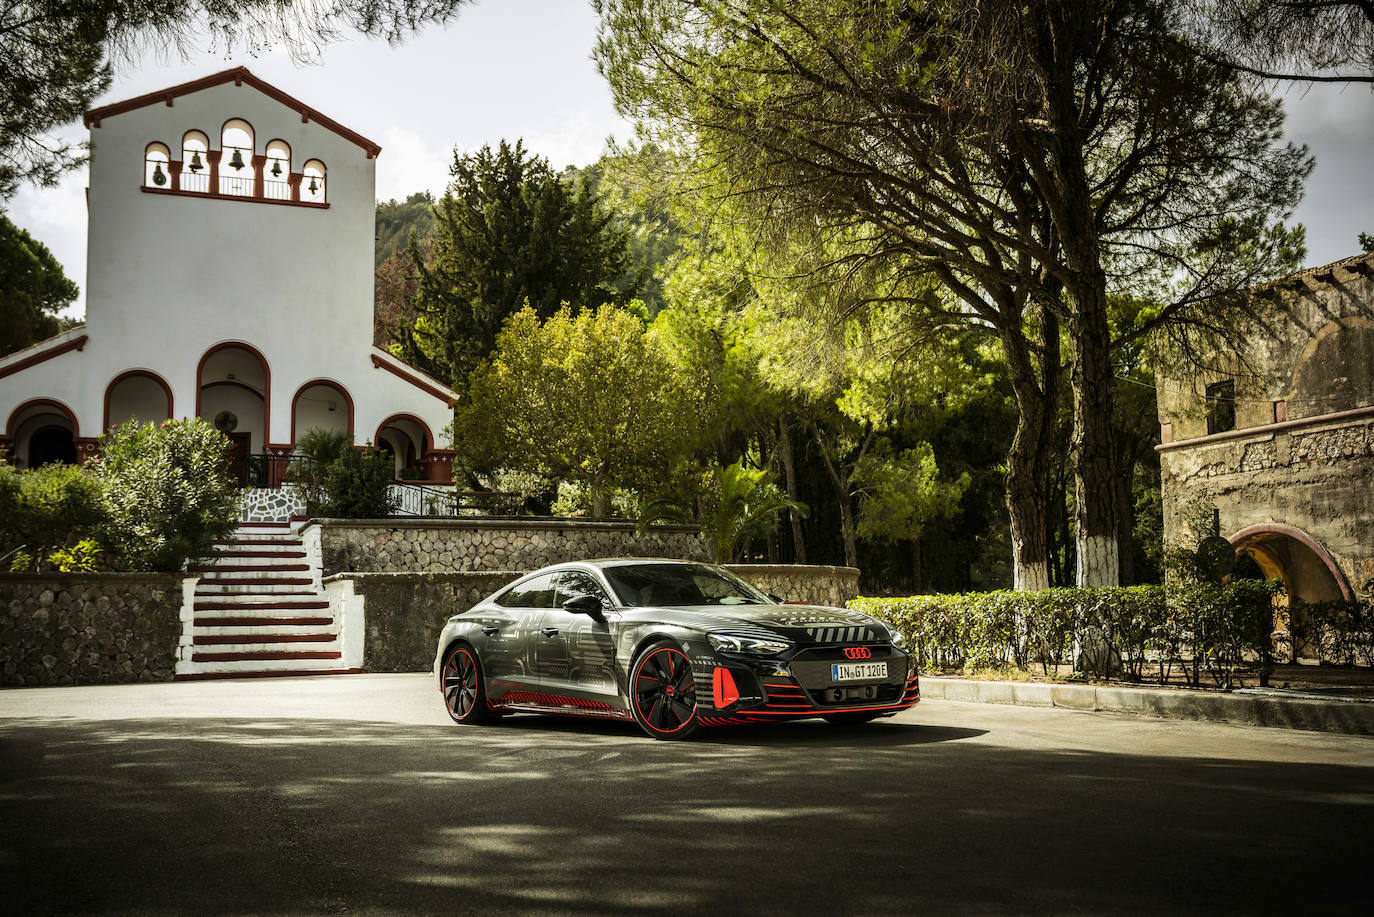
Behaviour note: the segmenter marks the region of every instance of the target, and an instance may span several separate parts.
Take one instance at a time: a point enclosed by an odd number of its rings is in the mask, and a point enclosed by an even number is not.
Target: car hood
[[[763,628],[784,636],[796,643],[825,643],[888,639],[887,627],[867,614],[832,607],[789,604],[785,605],[681,606],[634,609],[632,614],[703,630],[734,631],[746,634],[757,628]]]

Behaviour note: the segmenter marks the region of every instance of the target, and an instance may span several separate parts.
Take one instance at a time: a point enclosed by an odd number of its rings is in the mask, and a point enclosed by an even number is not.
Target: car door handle
[[[494,626],[485,626],[481,628],[484,635],[489,637],[497,635],[501,628]]]
[[[558,628],[543,628],[542,632],[544,636],[551,637],[558,635],[559,631]]]

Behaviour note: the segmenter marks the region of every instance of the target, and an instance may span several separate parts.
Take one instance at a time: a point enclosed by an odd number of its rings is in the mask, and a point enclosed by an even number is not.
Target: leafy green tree
[[[742,220],[781,274],[805,282],[832,321],[876,301],[906,303],[936,332],[955,324],[996,337],[1003,350],[1022,420],[1009,456],[1007,486],[1019,585],[1046,586],[1042,492],[1055,423],[1061,326],[1070,347],[1078,572],[1083,584],[1112,583],[1118,577],[1109,292],[1133,292],[1163,304],[1123,334],[1140,336],[1164,326],[1213,330],[1254,302],[1245,291],[1290,269],[1301,255],[1301,236],[1278,225],[1294,204],[1310,164],[1304,150],[1276,145],[1282,118],[1280,104],[1202,54],[1181,34],[1185,0],[1095,0],[1081,3],[948,0],[918,5],[809,0],[599,0],[604,27],[597,54],[622,110],[639,118],[648,136],[695,150],[697,191],[712,197],[722,215]],[[934,277],[955,301],[921,295],[921,283]]]
[[[1214,60],[1245,74],[1264,79],[1303,82],[1374,83],[1374,3],[1364,0],[1198,0],[1194,5],[1193,25],[1202,41],[1216,48],[1210,55]]]
[[[412,235],[422,243],[432,235],[435,225],[433,196],[428,190],[409,194],[403,201],[392,200],[378,203],[376,209],[376,232],[375,267],[379,267],[394,251],[408,249]]]
[[[493,354],[472,374],[468,398],[460,403],[454,426],[455,449],[475,468],[507,468],[582,485],[590,492],[593,516],[607,515],[612,492],[618,488],[644,490],[661,481],[691,447],[698,414],[689,394],[684,391],[656,336],[646,330],[642,317],[611,304],[575,313],[566,306],[542,323],[534,309],[526,306],[510,318],[499,334]]]
[[[64,273],[61,266],[45,246],[0,213],[0,356],[38,342],[59,332],[62,324],[56,313],[72,303],[78,295],[78,288]]]
[[[627,303],[634,293],[633,286],[612,286],[628,268],[627,240],[586,182],[564,183],[543,158],[528,155],[519,141],[513,146],[504,141],[494,150],[488,146],[468,155],[455,154],[448,191],[436,206],[432,257],[426,257],[416,244],[410,249],[419,277],[415,325],[404,333],[403,356],[451,384],[461,386],[478,363],[491,353],[504,320],[528,303],[541,318],[551,316],[564,304],[576,311],[606,303]]]
[[[895,452],[889,447],[868,453],[854,470],[853,479],[863,497],[856,533],[859,538],[887,542],[910,541],[913,546],[913,563],[916,579],[920,579],[920,543],[927,524],[936,519],[950,519],[957,513],[962,495],[972,481],[967,472],[950,481],[943,480],[930,443],[919,443],[916,447]]]
[[[120,425],[102,435],[95,475],[100,486],[105,515],[103,540],[114,550],[123,569],[175,572],[189,559],[208,556],[216,539],[226,537],[234,528],[239,518],[239,488],[228,472],[228,439],[201,418],[142,424],[132,422]]]
[[[700,521],[703,533],[711,547],[717,563],[730,563],[738,560],[742,549],[752,540],[775,530],[779,513],[788,509],[804,509],[788,499],[771,480],[771,474],[764,469],[744,467],[740,460],[726,466],[715,466],[707,472],[701,500]]]
[[[283,3],[278,0],[31,0],[15,0],[0,6],[0,179],[0,202],[11,196],[22,181],[50,186],[62,173],[84,163],[83,149],[55,142],[49,132],[78,118],[111,83],[111,58],[130,58],[145,46],[183,50],[203,43],[228,51],[238,44],[254,50],[283,44],[297,61],[312,59],[323,44],[355,32],[395,42],[427,23],[451,20],[465,0],[343,0],[328,4]]]

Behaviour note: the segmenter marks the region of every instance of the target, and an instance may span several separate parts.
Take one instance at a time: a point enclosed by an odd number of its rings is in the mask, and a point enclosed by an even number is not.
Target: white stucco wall
[[[72,333],[90,335],[82,352],[70,352],[0,379],[0,424],[22,402],[39,396],[64,402],[77,414],[80,437],[99,435],[108,382],[131,368],[156,372],[172,388],[175,417],[194,415],[198,391],[197,366],[203,354],[217,344],[241,340],[260,351],[271,373],[266,405],[269,429],[254,436],[253,448],[293,442],[292,401],[300,387],[311,380],[330,379],[345,387],[353,400],[356,442],[370,440],[382,419],[400,412],[422,417],[445,447],[442,430],[452,417],[446,402],[373,365],[372,331],[375,212],[375,162],[361,146],[251,87],[230,82],[103,119],[91,132],[86,328]],[[283,138],[292,148],[291,172],[299,172],[307,159],[321,159],[327,166],[328,209],[143,192],[144,152],[149,142],[162,141],[179,159],[183,133],[195,129],[207,134],[211,151],[219,148],[222,124],[241,117],[254,127],[254,151],[261,155],[270,141]],[[0,369],[25,357],[23,352],[0,361]],[[242,380],[260,389],[269,379]],[[207,403],[200,413],[214,419]]]

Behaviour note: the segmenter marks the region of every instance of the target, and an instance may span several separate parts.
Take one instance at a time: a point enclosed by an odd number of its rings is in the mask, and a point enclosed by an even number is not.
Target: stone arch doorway
[[[51,463],[77,464],[80,459],[77,446],[78,428],[74,413],[62,403],[49,399],[34,399],[19,406],[10,416],[5,431],[13,452],[13,458],[19,466],[32,468]]]
[[[254,467],[249,457],[266,453],[270,424],[271,378],[270,367],[261,353],[251,345],[236,340],[213,345],[201,358],[197,372],[196,416],[204,419],[230,439],[230,473],[243,484],[250,484],[249,473]]]
[[[1282,580],[1288,593],[1276,602],[1275,636],[1287,637],[1290,615],[1301,615],[1301,606],[1305,603],[1338,600],[1354,601],[1355,594],[1339,566],[1322,545],[1305,532],[1295,527],[1277,523],[1268,523],[1247,527],[1229,538],[1240,554],[1251,560],[1265,578]],[[1295,660],[1312,661],[1305,646],[1293,646]]]
[[[390,454],[393,458],[395,477],[400,478],[407,476],[423,477],[423,459],[433,447],[433,438],[428,426],[420,418],[407,414],[396,414],[389,417],[379,425],[373,443],[378,450]]]

